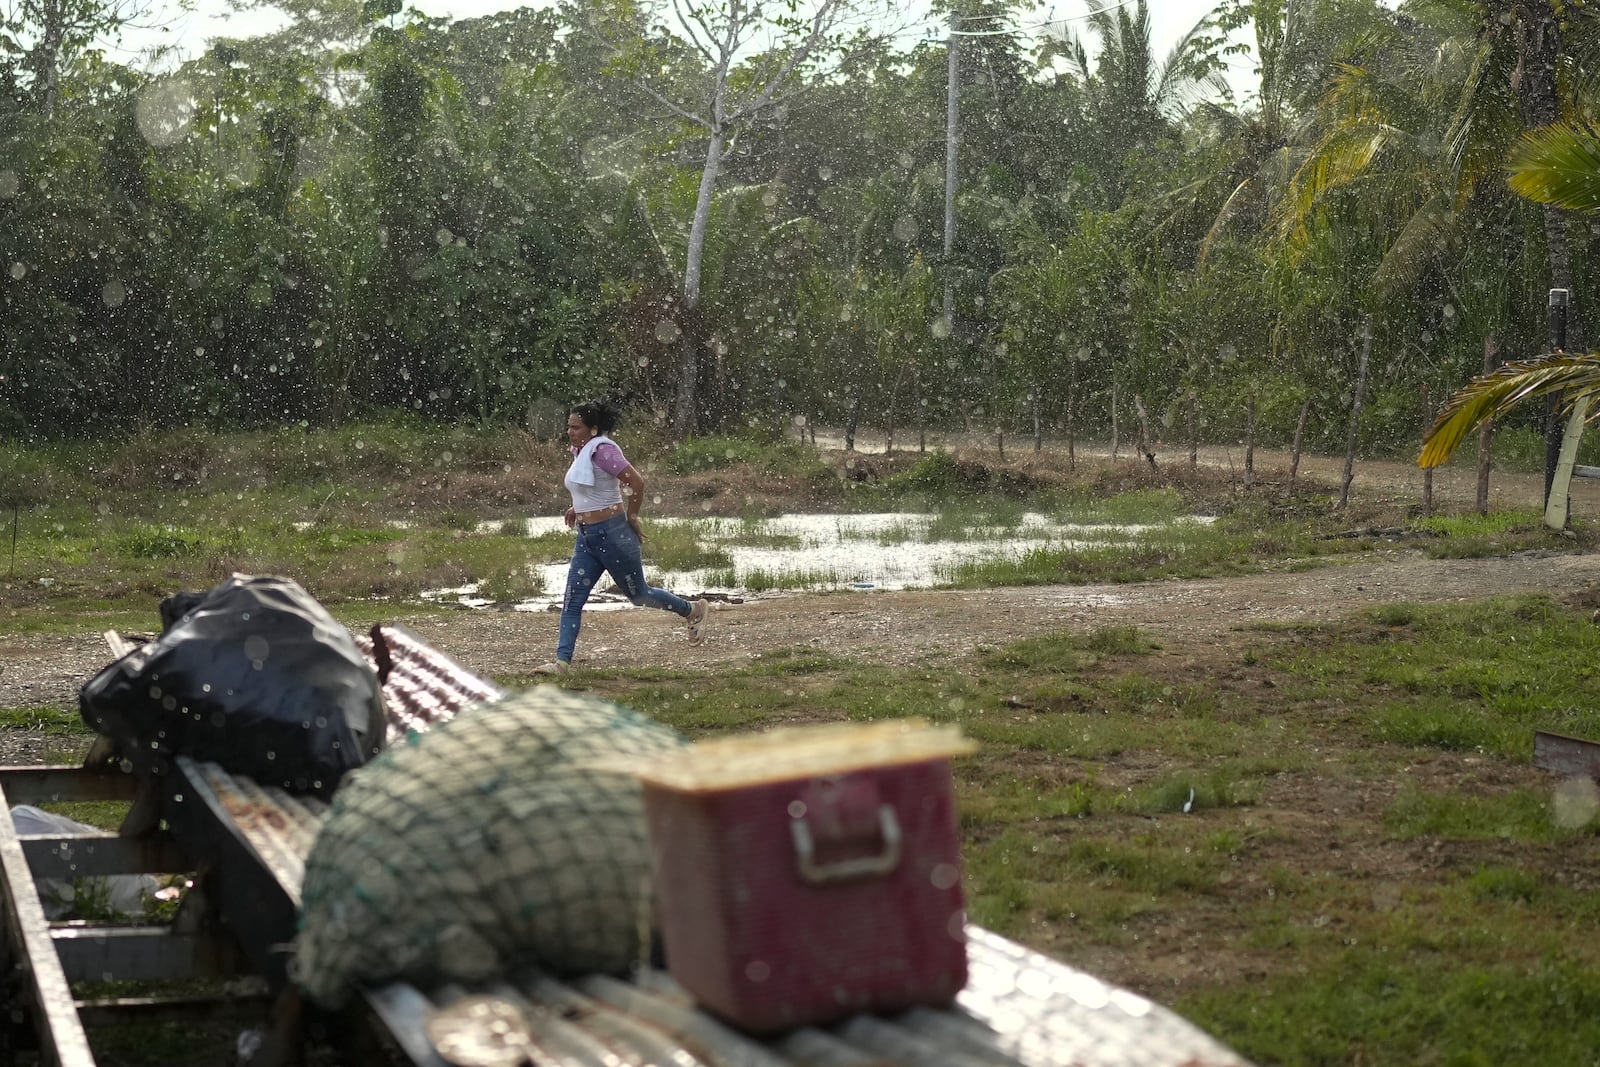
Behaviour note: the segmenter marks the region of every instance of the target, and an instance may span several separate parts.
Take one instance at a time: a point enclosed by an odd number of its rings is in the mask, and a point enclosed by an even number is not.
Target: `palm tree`
[[[1258,84],[1252,107],[1239,109],[1204,100],[1194,110],[1213,160],[1199,179],[1174,191],[1168,198],[1176,204],[1175,218],[1203,210],[1209,220],[1197,259],[1203,263],[1219,237],[1232,223],[1251,218],[1262,221],[1284,192],[1317,133],[1315,104],[1327,86],[1337,59],[1351,59],[1353,51],[1379,26],[1383,14],[1371,0],[1235,0],[1233,6],[1219,9],[1217,29],[1226,31],[1247,20],[1254,26]]]
[[[1425,469],[1444,464],[1463,439],[1484,420],[1504,414],[1524,401],[1541,397],[1560,397],[1564,405],[1582,413],[1600,390],[1600,353],[1555,352],[1544,357],[1508,363],[1491,374],[1478,377],[1451,399],[1430,429],[1418,461]],[[1517,142],[1507,159],[1510,188],[1528,199],[1551,208],[1593,215],[1600,214],[1600,136],[1582,126],[1563,123],[1530,131]]]
[[[1222,96],[1228,89],[1208,35],[1212,19],[1204,18],[1175,43],[1165,59],[1158,62],[1152,44],[1152,29],[1147,0],[1139,0],[1132,6],[1107,0],[1084,0],[1090,12],[1086,26],[1099,40],[1101,46],[1092,66],[1082,39],[1073,36],[1064,41],[1061,51],[1084,89],[1088,122],[1103,150],[1099,168],[1110,184],[1109,207],[1120,202],[1127,186],[1127,161],[1135,146],[1149,143],[1171,132],[1171,120],[1204,93]]]

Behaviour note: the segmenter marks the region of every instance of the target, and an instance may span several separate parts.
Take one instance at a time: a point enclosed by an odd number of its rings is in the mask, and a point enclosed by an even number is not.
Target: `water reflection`
[[[1017,557],[1038,549],[1067,550],[1132,546],[1151,531],[1211,523],[1208,517],[1186,517],[1166,526],[1062,523],[1043,513],[1025,513],[1003,521],[975,519],[954,523],[946,516],[923,513],[890,512],[862,514],[792,514],[764,520],[718,519],[656,519],[652,526],[691,525],[701,546],[718,550],[732,565],[672,570],[651,565],[650,546],[646,545],[647,571],[653,583],[717,597],[743,598],[790,595],[802,591],[882,591],[930,588],[948,580],[954,566]],[[558,607],[566,576],[566,560],[534,566],[547,593],[515,604],[516,611],[542,611]],[[424,597],[474,606],[489,606],[492,602],[476,596],[476,586],[425,592]],[[633,607],[626,599],[601,586],[590,600],[590,610],[614,610]],[[535,517],[525,523],[530,538],[564,530],[560,517]]]

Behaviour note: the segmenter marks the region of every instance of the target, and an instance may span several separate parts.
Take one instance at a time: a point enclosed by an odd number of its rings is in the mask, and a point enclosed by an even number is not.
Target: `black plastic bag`
[[[330,796],[345,772],[359,766],[384,745],[387,724],[378,679],[347,630],[296,582],[278,577],[237,575],[205,593],[179,593],[161,605],[165,628],[159,637],[109,665],[80,689],[80,712],[85,723],[113,740],[140,765],[150,757],[186,755],[291,791]]]

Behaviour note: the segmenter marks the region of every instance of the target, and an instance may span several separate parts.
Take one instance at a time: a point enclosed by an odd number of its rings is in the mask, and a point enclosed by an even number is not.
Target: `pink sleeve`
[[[630,465],[618,446],[611,442],[603,442],[598,444],[593,453],[593,459],[594,465],[612,476],[617,476]]]

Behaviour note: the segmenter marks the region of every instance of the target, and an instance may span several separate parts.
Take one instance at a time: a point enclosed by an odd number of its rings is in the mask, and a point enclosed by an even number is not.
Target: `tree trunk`
[[[1034,437],[1034,451],[1036,455],[1042,453],[1042,445],[1043,433],[1040,406],[1040,385],[1035,381],[1030,398],[1031,402]]]
[[[1340,496],[1337,507],[1340,511],[1346,507],[1353,476],[1353,469],[1358,437],[1359,424],[1363,403],[1372,339],[1372,318],[1369,312],[1363,319],[1362,347],[1354,396],[1352,404]]]
[[[1076,382],[1076,366],[1074,362],[1069,369],[1066,403],[1066,423],[1069,470],[1075,471],[1075,422],[1074,417]]]
[[[58,89],[62,50],[65,44],[67,31],[65,5],[63,0],[41,4],[41,31],[39,39],[23,60],[23,65],[34,74],[30,92],[32,102],[45,119],[53,117]]]
[[[1487,515],[1489,504],[1489,491],[1491,467],[1491,450],[1493,427],[1491,419],[1486,419],[1480,424],[1478,458],[1476,505],[1479,514]],[[1498,351],[1497,341],[1491,336],[1484,336],[1482,373],[1486,375],[1492,372]]]
[[[906,366],[902,365],[892,387],[888,405],[885,455],[892,453],[899,391],[904,382],[907,370]]]
[[[847,419],[845,434],[846,451],[853,451],[860,406],[861,406],[861,398],[858,392],[853,399]]]
[[[1524,128],[1530,130],[1554,124],[1561,119],[1561,105],[1556,72],[1562,49],[1559,25],[1552,0],[1514,0],[1519,61],[1513,83]],[[1565,212],[1548,204],[1541,209],[1550,275],[1550,287],[1574,293]],[[1547,410],[1546,503],[1549,499],[1559,447],[1560,424],[1556,412],[1564,405],[1562,396],[1552,396]],[[1586,351],[1580,317],[1570,307],[1567,312],[1565,350],[1577,352]]]
[[[921,388],[920,373],[920,364],[913,368],[913,377],[915,397],[915,406],[918,434],[918,448],[919,454],[926,454],[926,408]]]
[[[1434,409],[1432,395],[1425,382],[1421,387],[1421,395],[1423,414],[1422,435],[1424,442],[1434,417]],[[1423,470],[1423,516],[1431,516],[1433,511],[1433,468],[1429,467]]]
[[[1311,405],[1311,399],[1309,392],[1302,404],[1297,423],[1291,451],[1291,458],[1288,479],[1288,489],[1291,493],[1295,490],[1298,467],[1302,453],[1304,432],[1308,421],[1309,410]]]
[[[716,180],[723,155],[725,133],[719,128],[713,128],[709,134],[708,145],[688,240],[680,319],[678,379],[673,422],[673,436],[680,441],[694,433],[698,424],[699,340],[687,326],[700,301],[700,285],[705,243]]]
[[[1198,445],[1199,437],[1197,413],[1197,396],[1195,390],[1189,389],[1187,398],[1188,444],[1189,442],[1188,462],[1191,469],[1197,468],[1198,462]]]
[[[1253,393],[1247,397],[1246,419],[1245,468],[1244,484],[1247,489],[1253,486],[1254,476],[1254,453],[1256,432],[1257,396]]]
[[[1153,470],[1157,466],[1150,432],[1147,412],[1140,396],[1136,393],[1133,398],[1138,421],[1138,429],[1139,435],[1138,448]]]
[[[1111,393],[1111,458],[1114,463],[1118,457],[1119,447],[1118,396],[1118,384],[1113,381]]]

